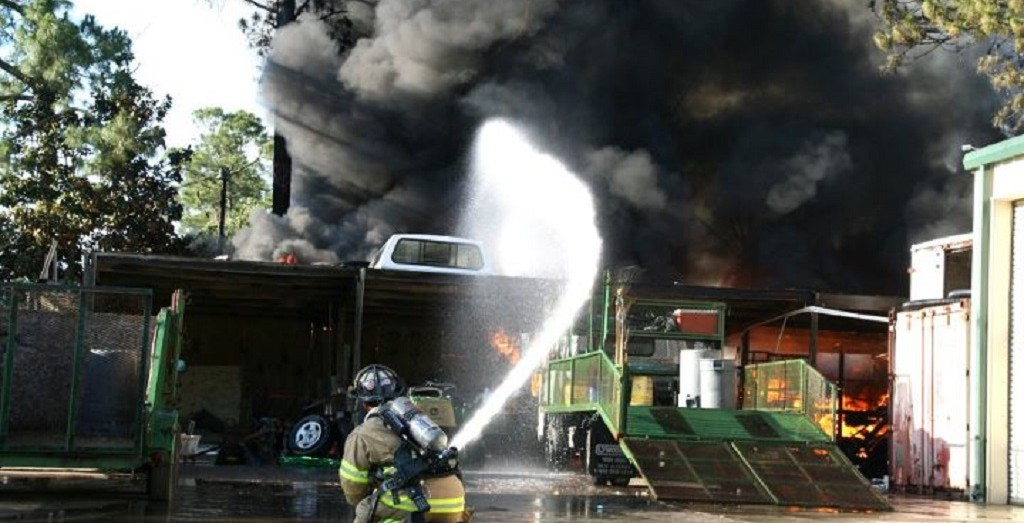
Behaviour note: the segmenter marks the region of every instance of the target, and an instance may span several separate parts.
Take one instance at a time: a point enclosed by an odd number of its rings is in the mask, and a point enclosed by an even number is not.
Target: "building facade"
[[[972,499],[998,504],[1024,504],[1024,137],[1018,137],[967,153],[963,166],[974,174],[972,281],[972,301],[975,309],[971,319],[972,354],[971,369],[985,369],[969,375],[969,392],[972,406],[970,424],[970,476]]]

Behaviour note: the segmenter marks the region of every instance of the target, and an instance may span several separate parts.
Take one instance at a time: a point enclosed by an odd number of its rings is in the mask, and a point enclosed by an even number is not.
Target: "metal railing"
[[[544,411],[557,413],[595,411],[603,418],[613,435],[618,435],[622,427],[622,373],[602,350],[568,358],[549,362],[541,398],[541,406]]]
[[[809,419],[833,440],[837,421],[838,395],[838,387],[801,358],[760,364],[748,365],[744,370],[743,409],[794,412],[801,413]]]

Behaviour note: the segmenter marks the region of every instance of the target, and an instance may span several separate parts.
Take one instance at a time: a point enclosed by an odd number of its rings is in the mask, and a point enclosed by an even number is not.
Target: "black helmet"
[[[399,396],[403,394],[405,388],[402,379],[389,367],[377,363],[366,367],[359,371],[354,379],[355,396],[364,403],[373,404],[379,404]]]

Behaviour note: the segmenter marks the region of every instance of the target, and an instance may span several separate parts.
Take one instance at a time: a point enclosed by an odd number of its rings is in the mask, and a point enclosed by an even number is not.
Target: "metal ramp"
[[[828,437],[806,417],[799,413],[746,410],[706,409],[691,409],[671,407],[651,407],[629,406],[627,414],[626,437],[641,436],[654,439],[727,440],[830,442]]]
[[[657,499],[739,503],[755,503],[865,510],[891,510],[889,503],[877,493],[835,445],[804,416],[795,413],[708,409],[682,409],[671,407],[629,407],[626,435],[621,439],[622,446]]]

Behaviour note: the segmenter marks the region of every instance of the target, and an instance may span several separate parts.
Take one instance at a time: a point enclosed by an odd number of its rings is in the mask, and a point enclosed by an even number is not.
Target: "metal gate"
[[[1012,263],[1010,289],[1009,398],[1009,502],[1017,504],[1024,504],[1024,200],[1015,202],[1013,210],[1012,255]]]
[[[150,291],[133,289],[93,289],[6,284],[0,288],[0,409],[0,452],[141,452],[143,412],[152,297]]]
[[[656,499],[737,503],[772,504],[789,506],[824,507],[865,510],[892,510],[887,501],[870,486],[838,448],[828,442],[660,440],[627,437],[621,442]]]
[[[891,510],[888,502],[874,490],[845,456],[809,418],[801,414],[790,412],[633,406],[629,408],[627,425],[630,434],[621,440],[622,447],[657,499],[738,503],[765,503],[782,505],[870,510]]]

